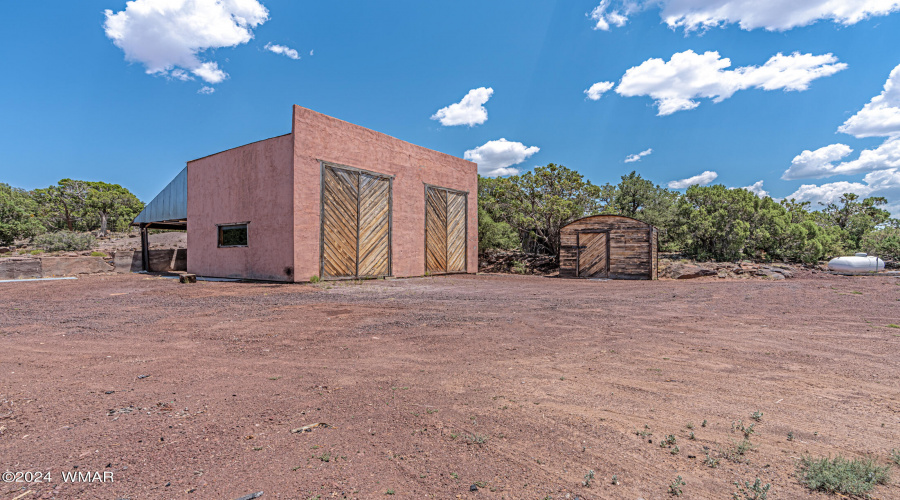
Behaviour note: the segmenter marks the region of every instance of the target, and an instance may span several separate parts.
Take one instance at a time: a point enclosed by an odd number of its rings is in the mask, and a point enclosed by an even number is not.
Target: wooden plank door
[[[441,188],[426,186],[425,238],[426,242],[426,273],[467,272],[467,194]]]
[[[361,277],[390,276],[390,210],[391,206],[390,191],[391,183],[389,179],[364,173],[359,173],[359,255],[357,275]]]
[[[466,272],[466,265],[467,201],[465,194],[447,191],[447,272]]]
[[[425,239],[426,243],[426,273],[442,273],[447,271],[447,191],[430,187],[426,187]]]
[[[391,180],[387,177],[359,171],[325,165],[323,169],[322,216],[322,278],[342,278],[386,276],[391,274]]]
[[[359,176],[354,172],[325,166],[323,174],[323,203],[322,214],[323,262],[322,266],[323,278],[355,277],[357,273],[358,232],[359,213],[358,206]]]
[[[578,250],[577,261],[577,276],[585,278],[599,278],[608,277],[609,263],[609,234],[604,232],[602,233],[593,233],[585,232],[577,234],[577,246]]]

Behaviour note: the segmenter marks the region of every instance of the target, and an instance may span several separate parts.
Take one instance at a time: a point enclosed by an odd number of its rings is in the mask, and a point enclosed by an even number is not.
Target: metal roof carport
[[[149,270],[149,248],[148,229],[187,230],[187,166],[180,171],[180,172],[141,212],[130,225],[140,227],[142,252],[142,268],[145,272]]]

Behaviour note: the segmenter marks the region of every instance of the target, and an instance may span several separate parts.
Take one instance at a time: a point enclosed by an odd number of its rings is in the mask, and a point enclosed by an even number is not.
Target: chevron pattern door
[[[436,187],[426,186],[425,240],[426,246],[426,272],[430,274],[460,272],[466,272],[467,226],[467,194]]]
[[[376,174],[324,165],[322,177],[322,278],[352,278],[385,276],[391,274],[391,178]]]

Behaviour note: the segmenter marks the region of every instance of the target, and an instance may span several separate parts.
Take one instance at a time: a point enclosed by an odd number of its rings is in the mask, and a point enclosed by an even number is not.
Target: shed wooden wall
[[[608,230],[610,239],[609,278],[616,279],[658,279],[658,230],[649,224],[631,218],[611,215],[598,215],[580,219],[561,228],[560,271],[560,277],[576,278],[577,254],[577,235],[579,231],[589,231]]]

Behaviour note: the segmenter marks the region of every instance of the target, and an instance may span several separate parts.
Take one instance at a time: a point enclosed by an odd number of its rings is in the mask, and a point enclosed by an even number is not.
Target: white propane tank
[[[860,274],[873,273],[884,270],[885,266],[884,261],[877,257],[873,256],[869,256],[865,253],[857,253],[853,256],[849,256],[834,258],[828,262],[828,270],[840,273]]]

